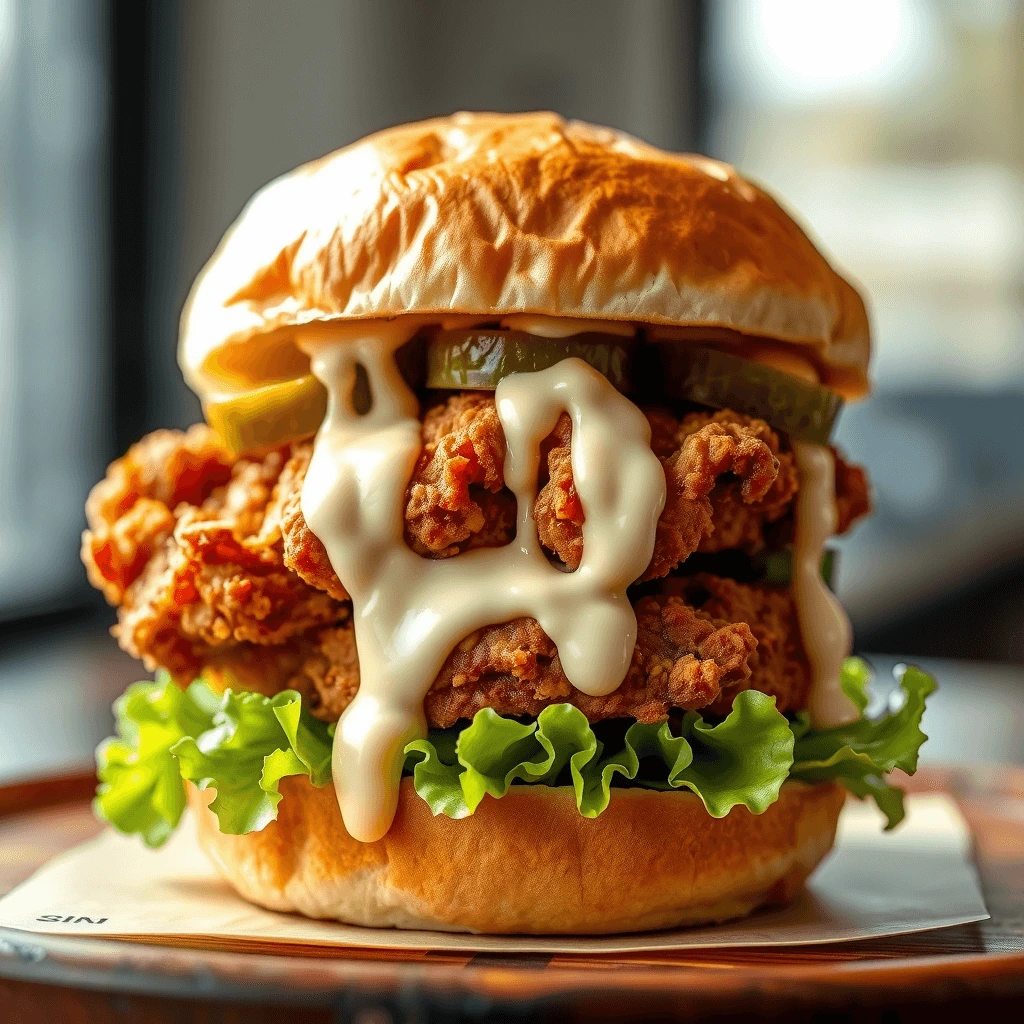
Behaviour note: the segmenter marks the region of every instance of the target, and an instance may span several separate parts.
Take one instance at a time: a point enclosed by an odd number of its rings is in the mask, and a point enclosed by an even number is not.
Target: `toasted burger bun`
[[[403,780],[397,817],[387,836],[372,844],[358,843],[345,832],[332,786],[316,789],[303,777],[284,779],[279,818],[262,831],[243,836],[223,835],[207,806],[213,794],[190,789],[201,845],[242,897],[267,908],[366,926],[494,933],[595,934],[650,930],[726,920],[744,915],[760,906],[788,902],[831,848],[845,792],[835,784],[785,783],[778,801],[758,816],[739,806],[723,819],[711,818],[693,793],[616,789],[608,809],[595,820],[580,816],[569,788],[514,786],[502,800],[486,798],[473,816],[457,821],[433,815],[407,778]]]
[[[545,113],[507,115],[463,113],[383,131],[274,181],[253,198],[197,281],[183,315],[180,360],[188,381],[204,397],[306,373],[309,359],[295,346],[295,328],[351,320],[415,315],[441,320],[461,314],[488,319],[518,313],[691,329],[693,339],[757,337],[797,346],[814,362],[824,382],[852,398],[866,392],[870,330],[863,302],[777,202],[725,165],[702,157],[666,153],[623,134]]]

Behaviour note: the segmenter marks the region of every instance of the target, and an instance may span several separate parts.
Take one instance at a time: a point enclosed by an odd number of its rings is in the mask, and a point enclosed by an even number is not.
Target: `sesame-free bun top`
[[[516,313],[657,325],[681,340],[762,338],[800,347],[826,383],[852,398],[866,392],[870,334],[864,303],[853,287],[835,272],[797,224],[773,199],[727,166],[703,157],[667,153],[621,133],[545,113],[511,114],[463,113],[384,130],[273,181],[252,199],[195,283],[182,318],[180,361],[189,382],[203,398],[307,373],[308,359],[295,344],[296,329],[317,330],[315,325],[413,314],[441,320],[464,314],[489,320]]]

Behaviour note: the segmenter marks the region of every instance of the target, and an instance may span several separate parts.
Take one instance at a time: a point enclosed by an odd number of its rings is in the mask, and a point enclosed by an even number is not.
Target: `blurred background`
[[[109,729],[109,703],[140,671],[104,633],[114,616],[88,587],[77,554],[84,496],[108,463],[148,429],[192,423],[201,413],[175,368],[176,321],[189,284],[249,196],[272,177],[380,127],[457,109],[546,109],[619,127],[668,149],[705,151],[770,185],[835,261],[868,290],[875,327],[874,397],[846,411],[837,438],[850,457],[870,468],[877,514],[844,543],[839,588],[854,620],[858,645],[883,671],[902,656],[934,668],[944,685],[930,718],[929,758],[1024,759],[1024,4],[1015,0],[733,0],[516,0],[302,0],[0,0],[0,721],[0,777],[79,762]]]

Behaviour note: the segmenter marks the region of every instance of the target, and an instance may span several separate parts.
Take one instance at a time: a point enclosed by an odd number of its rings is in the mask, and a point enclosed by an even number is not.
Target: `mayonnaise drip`
[[[554,317],[536,314],[511,314],[501,320],[502,327],[523,331],[539,337],[558,339],[589,332],[594,332],[624,337],[630,337],[636,334],[636,327],[629,321],[618,322],[614,321],[563,317]]]
[[[448,559],[430,560],[416,554],[404,543],[404,494],[421,446],[417,401],[397,370],[392,353],[417,330],[405,321],[345,327],[330,339],[308,338],[313,371],[330,392],[328,413],[316,439],[301,498],[303,517],[326,549],[335,572],[352,598],[360,677],[359,692],[341,717],[334,739],[333,776],[345,827],[356,840],[373,841],[387,833],[395,813],[406,742],[426,734],[423,698],[451,650],[474,629],[524,616],[534,617],[557,646],[563,671],[575,688],[592,695],[604,695],[618,688],[629,667],[636,639],[636,620],[625,590],[649,565],[666,488],[663,469],[650,447],[650,428],[641,411],[586,362],[572,358],[540,372],[507,376],[497,387],[496,404],[506,441],[505,481],[518,500],[517,537],[507,547],[475,550]],[[582,561],[575,573],[562,572],[545,557],[531,513],[537,490],[540,445],[564,410],[573,420],[571,459],[575,485],[585,512]],[[373,399],[371,410],[361,417],[350,399],[357,363],[365,367]]]
[[[792,584],[803,645],[813,671],[809,707],[812,723],[817,728],[828,728],[854,720],[860,715],[853,703],[843,692],[840,685],[840,673],[843,660],[850,652],[852,640],[851,626],[845,610],[822,579],[821,568],[824,546],[837,529],[834,456],[824,445],[793,439],[792,444],[800,477],[796,508],[796,529],[793,556]]]

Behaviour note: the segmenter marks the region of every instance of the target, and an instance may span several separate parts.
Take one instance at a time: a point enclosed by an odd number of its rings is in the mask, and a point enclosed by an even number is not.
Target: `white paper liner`
[[[791,906],[716,926],[607,937],[488,936],[354,927],[263,910],[242,900],[219,876],[199,849],[189,817],[161,851],[147,851],[139,842],[110,831],[54,859],[0,901],[0,926],[43,934],[81,935],[178,944],[342,947],[418,951],[575,954],[620,953],[708,948],[797,945],[894,936],[980,921],[988,916],[969,855],[970,834],[954,803],[943,795],[911,795],[906,820],[894,833],[881,833],[882,818],[873,805],[850,801],[843,811],[835,850],[811,879],[805,892]]]

